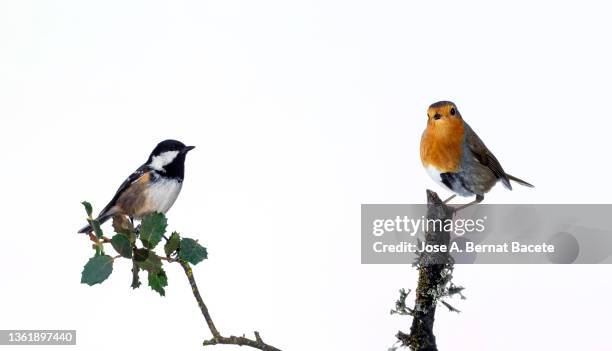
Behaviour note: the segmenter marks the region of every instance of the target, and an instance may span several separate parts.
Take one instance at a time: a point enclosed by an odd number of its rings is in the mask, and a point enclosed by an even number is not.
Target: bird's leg
[[[132,216],[128,216],[130,222],[133,229],[133,232],[138,236],[140,232],[140,224],[137,226],[135,226],[135,222],[133,217]]]
[[[454,198],[456,197],[456,194],[454,194],[448,198],[442,202],[444,203],[442,204],[446,204]]]
[[[140,234],[141,224],[137,225],[139,226],[134,227],[134,233],[138,236]],[[134,221],[132,217],[130,217],[130,221],[132,222],[132,226],[134,226]]]
[[[471,202],[464,205],[458,207],[454,209],[454,212],[458,212],[458,211],[468,207],[472,205],[477,204],[483,201],[484,199],[484,195],[478,194],[477,193],[475,200]]]

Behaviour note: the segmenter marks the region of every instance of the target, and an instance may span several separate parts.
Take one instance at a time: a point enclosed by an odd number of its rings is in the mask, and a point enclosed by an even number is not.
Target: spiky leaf
[[[160,213],[155,213],[148,215],[143,219],[141,223],[140,238],[144,246],[148,248],[154,248],[158,244],[166,230],[167,224],[167,220],[164,214]]]
[[[160,258],[153,252],[147,249],[134,249],[134,260],[138,267],[149,272],[158,273],[162,267],[162,263]]]
[[[179,258],[183,260],[187,261],[195,265],[203,260],[207,258],[207,252],[206,248],[200,245],[197,241],[190,238],[183,238],[180,243]]]
[[[123,257],[128,258],[132,258],[132,249],[130,241],[126,235],[122,234],[115,234],[111,239],[111,244],[116,251]]]
[[[93,229],[94,232],[97,238],[102,238],[103,234],[103,232],[101,229],[100,222],[97,220],[88,220],[89,223]]]
[[[108,278],[112,272],[113,268],[113,260],[111,256],[105,255],[97,255],[89,259],[84,268],[82,272],[81,283],[87,284],[91,286],[102,282]]]
[[[178,249],[180,245],[180,237],[178,233],[177,232],[173,232],[164,246],[164,251],[167,257],[168,257]]]
[[[88,218],[92,218],[92,213],[93,211],[92,206],[89,202],[85,201],[83,201],[82,204],[84,207],[86,211]]]
[[[154,291],[158,292],[161,296],[165,296],[165,292],[164,288],[168,285],[167,281],[167,277],[165,272],[162,268],[158,273],[150,272],[148,274],[148,284]]]

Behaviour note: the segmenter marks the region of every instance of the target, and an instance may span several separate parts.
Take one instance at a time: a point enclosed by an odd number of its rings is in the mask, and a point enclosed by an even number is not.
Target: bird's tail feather
[[[524,186],[525,186],[529,187],[534,188],[534,185],[531,184],[525,181],[513,176],[509,174],[506,174],[506,175],[508,179],[513,181]]]
[[[87,234],[93,231],[93,226],[92,228],[91,224],[89,224],[79,230],[78,233],[83,233]],[[99,216],[96,220],[101,224],[108,220],[108,219],[113,216],[111,214],[107,214],[103,216]]]

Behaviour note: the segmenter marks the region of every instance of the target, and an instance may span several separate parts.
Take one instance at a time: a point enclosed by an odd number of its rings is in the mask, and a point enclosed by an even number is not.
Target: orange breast
[[[435,167],[440,173],[449,172],[458,172],[463,152],[462,148],[464,136],[464,128],[463,121],[459,119],[447,119],[449,120],[430,121],[422,136],[420,148],[421,161],[425,167]]]

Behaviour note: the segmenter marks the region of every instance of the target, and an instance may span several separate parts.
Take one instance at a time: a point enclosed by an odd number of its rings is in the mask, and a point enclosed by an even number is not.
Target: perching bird
[[[466,196],[476,196],[474,201],[459,207],[455,210],[461,209],[484,200],[484,195],[500,180],[507,189],[512,189],[510,182],[511,180],[525,186],[532,187],[534,186],[505,172],[497,159],[489,150],[478,136],[463,119],[454,103],[447,101],[440,101],[431,105],[428,110],[428,119],[427,126],[421,138],[420,153],[422,163],[432,178],[456,194],[447,199],[445,203],[449,201],[457,195]]]
[[[100,213],[97,218],[100,224],[115,215],[124,215],[134,219],[140,219],[149,214],[157,212],[165,213],[172,207],[180,192],[184,177],[184,168],[185,156],[195,146],[186,146],[177,140],[166,140],[159,143],[153,150],[145,164],[141,166],[123,182],[112,199]],[[79,233],[91,233],[92,229],[91,224],[79,229]]]

